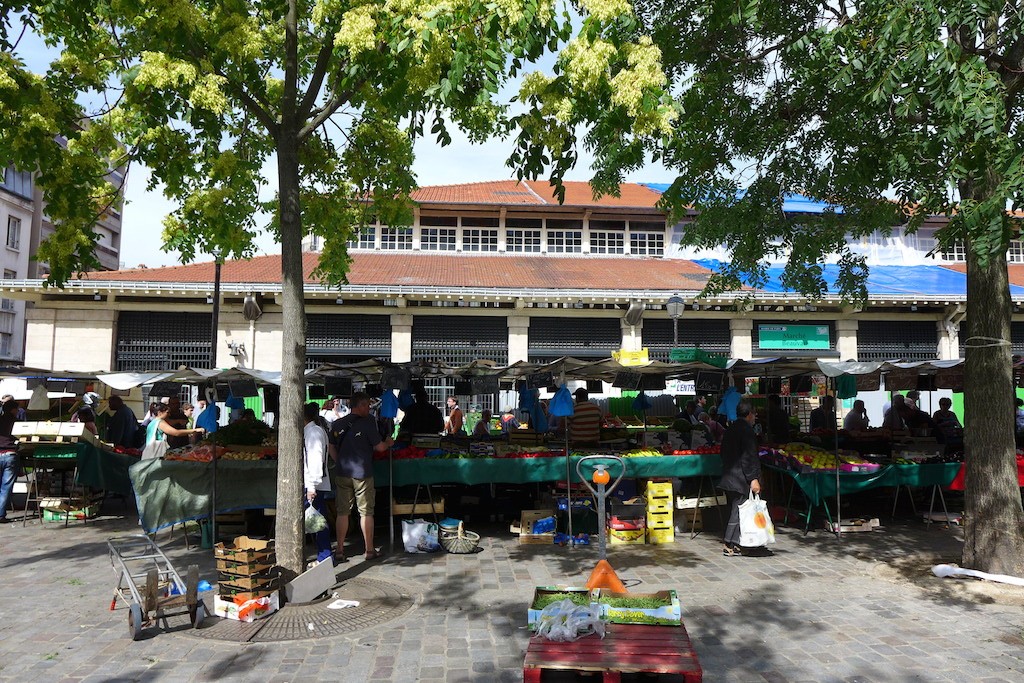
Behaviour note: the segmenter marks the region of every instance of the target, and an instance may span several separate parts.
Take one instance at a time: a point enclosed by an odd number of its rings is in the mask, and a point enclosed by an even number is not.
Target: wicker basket
[[[475,552],[478,546],[480,539],[480,534],[465,530],[461,521],[457,532],[453,533],[452,532],[442,533],[439,540],[441,545],[447,552],[455,554],[467,554]]]

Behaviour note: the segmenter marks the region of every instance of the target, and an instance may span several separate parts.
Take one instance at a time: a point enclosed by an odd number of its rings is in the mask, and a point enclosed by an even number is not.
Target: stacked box
[[[642,500],[638,498],[625,502],[612,501],[610,514],[607,521],[609,543],[613,545],[642,544],[646,542],[645,532],[646,522],[645,516],[646,506]]]
[[[220,617],[245,620],[268,615],[276,611],[278,603],[278,575],[274,569],[276,560],[273,541],[254,539],[246,536],[235,537],[233,544],[217,543],[214,548],[218,572],[218,594],[215,598],[215,610]],[[246,604],[254,600],[262,602],[256,609],[245,609]]]
[[[673,513],[673,495],[671,483],[665,482],[649,482],[647,488],[647,504],[646,527],[647,542],[652,544],[669,543],[674,542]]]

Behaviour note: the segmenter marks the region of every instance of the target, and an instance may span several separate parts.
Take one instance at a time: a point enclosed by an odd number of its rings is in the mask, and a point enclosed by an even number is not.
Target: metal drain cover
[[[197,630],[179,628],[178,620],[188,618],[176,617],[167,619],[169,630],[205,639],[215,639],[236,642],[270,642],[321,638],[361,631],[400,617],[412,608],[414,600],[402,587],[384,580],[355,577],[340,584],[330,591],[341,599],[358,601],[360,606],[341,609],[328,609],[334,598],[315,603],[287,605],[269,617],[248,623],[213,617],[208,617],[203,627]]]

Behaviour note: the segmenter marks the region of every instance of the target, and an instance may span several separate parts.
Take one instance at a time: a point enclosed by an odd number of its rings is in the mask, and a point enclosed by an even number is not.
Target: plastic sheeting
[[[783,211],[787,213],[822,214],[828,211],[838,214],[844,213],[842,207],[811,199],[802,195],[790,193],[783,197]],[[640,183],[657,193],[664,193],[671,185],[667,183]],[[741,189],[737,194],[738,198],[744,196],[745,192]]]
[[[940,266],[895,266],[877,265],[870,267],[866,284],[870,298],[881,298],[886,296],[921,297],[966,296],[966,274]],[[760,291],[771,293],[787,293],[791,291],[782,286],[783,265],[770,265],[767,270],[768,282]],[[839,293],[836,284],[840,267],[836,264],[822,264],[823,276],[830,293]],[[721,268],[722,262],[714,259],[699,259],[692,262],[717,273]],[[1011,296],[1024,297],[1024,287],[1010,285]]]

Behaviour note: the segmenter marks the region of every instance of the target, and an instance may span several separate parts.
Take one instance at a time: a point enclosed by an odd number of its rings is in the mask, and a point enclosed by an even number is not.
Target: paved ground
[[[582,582],[593,563],[597,550],[522,545],[496,527],[486,535],[483,552],[472,556],[391,554],[384,562],[366,564],[357,559],[339,569],[339,578],[362,575],[397,582],[417,597],[417,606],[403,617],[358,635],[289,643],[240,645],[201,639],[192,632],[153,632],[137,643],[127,637],[125,608],[108,611],[114,579],[106,554],[105,538],[136,529],[129,515],[111,515],[88,525],[0,525],[0,681],[375,681],[519,681],[526,642],[525,613],[534,586]],[[725,558],[714,537],[681,538],[672,546],[611,548],[610,559],[623,578],[645,589],[676,588],[684,603],[684,619],[709,681],[1024,681],[1024,610],[1012,603],[1021,593],[993,601],[926,576],[931,559],[955,560],[959,553],[958,529],[943,530],[907,520],[873,533],[846,534],[840,542],[828,534],[781,529],[773,558]],[[212,583],[210,551],[186,550],[179,534],[170,540],[162,533],[160,539],[179,567],[199,561]]]

